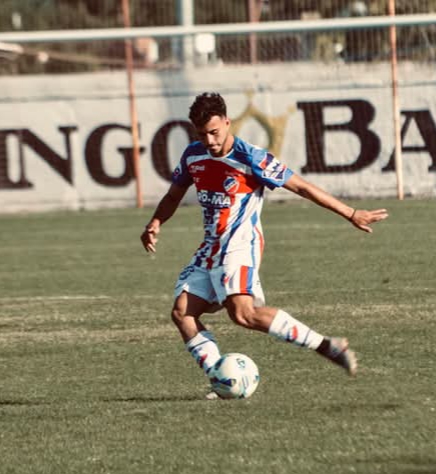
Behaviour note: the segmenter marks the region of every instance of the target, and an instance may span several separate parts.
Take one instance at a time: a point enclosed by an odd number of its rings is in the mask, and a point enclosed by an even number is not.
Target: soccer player
[[[264,242],[260,218],[265,187],[271,189],[282,187],[334,212],[362,231],[372,232],[371,224],[388,218],[386,209],[368,210],[354,209],[300,177],[265,149],[248,143],[230,133],[230,120],[227,115],[226,103],[218,93],[204,93],[197,96],[190,109],[189,117],[197,132],[199,140],[188,145],[174,171],[169,189],[160,202],[141,236],[142,243],[147,252],[155,252],[160,226],[173,216],[189,187],[194,183],[203,216],[204,238],[188,265],[182,271],[176,284],[172,318],[182,337],[187,349],[207,375],[220,357],[220,352],[215,338],[200,320],[202,314],[224,307],[233,322],[245,328],[260,331],[295,345],[311,349],[342,367],[352,376],[356,373],[357,365],[355,353],[349,349],[347,338],[325,337],[281,309],[266,306],[259,275]],[[217,398],[213,391],[208,398]]]

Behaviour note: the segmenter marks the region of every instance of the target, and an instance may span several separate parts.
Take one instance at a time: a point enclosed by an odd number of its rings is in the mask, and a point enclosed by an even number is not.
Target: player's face
[[[229,118],[216,115],[211,118],[204,126],[196,128],[199,139],[208,150],[212,156],[220,157],[226,155],[230,151],[233,144],[233,136],[229,134],[230,122]]]

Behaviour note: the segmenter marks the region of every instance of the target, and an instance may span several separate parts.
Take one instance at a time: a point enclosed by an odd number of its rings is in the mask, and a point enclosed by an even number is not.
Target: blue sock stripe
[[[207,339],[212,342],[216,343],[216,341],[212,333],[208,331],[202,331],[201,334]]]
[[[208,340],[207,341],[203,341],[193,346],[188,347],[188,351],[191,352],[197,348],[211,341]]]
[[[310,328],[307,332],[306,336],[302,344],[302,346],[305,346],[306,344],[306,342],[308,338],[311,331]]]

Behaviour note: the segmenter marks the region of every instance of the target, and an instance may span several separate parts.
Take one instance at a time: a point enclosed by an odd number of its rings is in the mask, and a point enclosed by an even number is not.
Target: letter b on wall
[[[340,101],[300,102],[296,106],[303,111],[305,122],[305,135],[307,163],[302,169],[302,173],[329,173],[354,172],[369,166],[376,160],[380,151],[380,138],[368,127],[375,115],[375,109],[369,102],[362,100],[344,100]],[[325,133],[337,131],[354,133],[360,142],[360,152],[355,161],[345,165],[327,165],[325,154]],[[347,122],[336,124],[325,124],[324,119],[324,109],[330,107],[348,107],[351,111],[351,119]]]

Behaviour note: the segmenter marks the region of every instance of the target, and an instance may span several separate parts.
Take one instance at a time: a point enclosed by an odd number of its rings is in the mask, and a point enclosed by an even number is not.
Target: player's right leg
[[[208,331],[199,319],[202,314],[208,311],[211,303],[195,295],[183,291],[175,300],[173,307],[171,316],[173,321],[180,333],[187,349],[194,358],[199,366],[207,374],[213,366],[219,359],[221,355],[215,339],[212,333]]]
[[[200,320],[201,315],[205,313],[210,305],[209,302],[197,296],[184,291],[182,291],[180,295],[175,298],[171,314],[172,320],[179,331],[185,344],[200,332],[207,330]]]
[[[181,272],[175,288],[175,300],[172,312],[172,319],[179,331],[185,343],[187,349],[195,359],[200,367],[207,373],[220,357],[220,353],[214,337],[212,333],[206,329],[199,319],[203,313],[209,312],[217,301],[215,292],[211,283],[209,273],[206,269],[190,264]]]

